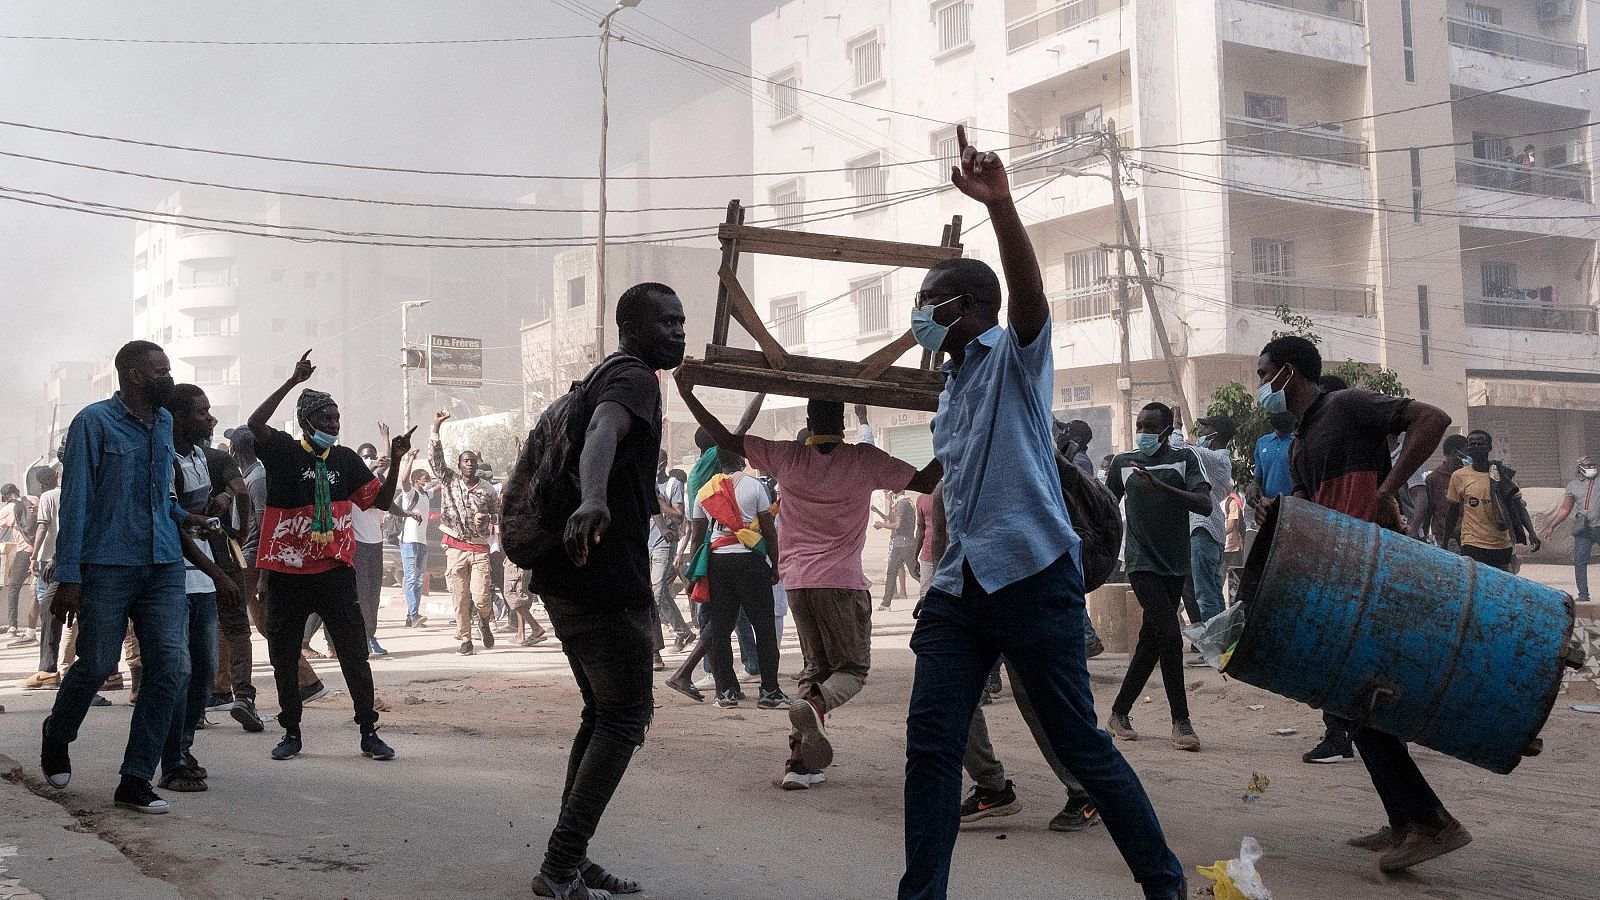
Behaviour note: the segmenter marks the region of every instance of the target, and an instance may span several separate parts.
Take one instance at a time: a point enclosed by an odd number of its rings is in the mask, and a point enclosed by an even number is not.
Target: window
[[[800,117],[800,96],[799,89],[800,81],[798,71],[794,69],[789,69],[775,75],[769,80],[768,93],[773,109],[773,125]]]
[[[889,308],[885,280],[881,275],[868,280],[852,283],[851,288],[851,297],[857,309],[858,321],[858,335],[867,336],[887,332],[890,327]]]
[[[970,14],[971,6],[968,0],[955,0],[955,2],[940,3],[935,6],[933,14],[937,35],[937,52],[945,53],[971,45]]]
[[[165,344],[171,342],[173,335],[173,328],[169,325],[164,328],[161,333],[161,338],[159,342]]]
[[[1065,138],[1074,138],[1094,134],[1102,130],[1103,125],[1102,110],[1101,106],[1096,106],[1060,117],[1061,135]]]
[[[1430,365],[1430,334],[1431,330],[1428,289],[1425,285],[1417,285],[1417,296],[1419,323],[1419,335],[1420,357],[1421,364],[1426,367]]]
[[[1476,24],[1498,26],[1503,25],[1502,9],[1482,4],[1468,3],[1465,6],[1466,19]]]
[[[586,302],[586,276],[581,276],[574,278],[568,279],[566,287],[566,304],[568,309],[582,307]]]
[[[1413,33],[1411,11],[1411,0],[1400,0],[1400,11],[1402,31],[1403,64],[1405,81],[1409,83],[1415,83],[1415,66]]]
[[[1413,219],[1414,223],[1421,223],[1422,219],[1421,213],[1422,207],[1422,186],[1420,150],[1416,148],[1411,148],[1409,154],[1412,188],[1412,197]]]
[[[1108,253],[1100,247],[1066,254],[1065,263],[1067,278],[1067,290],[1076,292],[1096,288],[1104,288],[1108,279]]]
[[[274,283],[280,283],[284,281],[285,275],[285,270],[281,269],[272,269],[269,273],[269,280]]]
[[[1284,123],[1288,122],[1287,101],[1284,96],[1252,93],[1246,92],[1245,97],[1245,117],[1262,121]]]
[[[1512,143],[1508,137],[1493,134],[1474,131],[1472,137],[1473,156],[1477,159],[1496,161],[1509,161],[1513,158]]]
[[[873,32],[853,42],[849,49],[854,78],[853,83],[855,89],[864,89],[881,83],[884,79],[882,63],[882,45],[877,33]]]
[[[196,317],[194,321],[193,332],[195,336],[217,336],[225,333],[228,316],[208,316],[206,317]]]
[[[847,179],[853,190],[856,201],[862,204],[870,204],[880,202],[886,198],[887,188],[887,173],[881,164],[881,153],[874,152],[847,162]]]
[[[951,169],[959,162],[960,153],[955,127],[938,130],[931,135],[931,154],[935,160],[935,174],[941,183],[948,181]]]
[[[1480,264],[1482,295],[1487,298],[1503,298],[1515,296],[1517,288],[1516,266],[1510,263],[1487,261]]]
[[[1498,52],[1502,49],[1503,35],[1498,29],[1502,24],[1502,12],[1500,8],[1481,4],[1467,3],[1465,7],[1465,19],[1473,25],[1468,34],[1467,44],[1472,47],[1491,52]]]
[[[311,290],[316,288],[318,283],[318,273],[312,271],[304,272],[303,281],[303,285],[305,289]]]
[[[232,262],[214,260],[193,265],[184,265],[181,270],[181,285],[188,287],[227,287],[233,283],[233,271]]]
[[[304,330],[305,336],[313,338],[317,337],[320,329],[318,320],[313,319],[306,319],[304,322]]]
[[[137,314],[145,312],[148,307],[148,295],[140,295],[134,299],[134,312]]]
[[[209,384],[216,385],[230,383],[231,367],[228,363],[210,363],[208,364],[197,364],[194,368],[196,383],[204,385]]]
[[[775,186],[769,192],[769,201],[772,205],[777,224],[786,225],[798,222],[803,214],[803,195],[801,181],[796,179]]]
[[[805,315],[802,296],[797,295],[773,300],[771,308],[771,319],[776,337],[781,344],[790,349],[803,346],[806,340]]]
[[[162,283],[161,296],[166,297],[171,297],[174,291],[174,283],[173,279],[168,279]]]
[[[1294,269],[1294,242],[1275,239],[1256,238],[1251,240],[1252,260],[1252,272],[1260,279],[1286,279],[1293,276]],[[1289,294],[1286,284],[1258,284],[1254,287],[1257,305],[1287,305]]]

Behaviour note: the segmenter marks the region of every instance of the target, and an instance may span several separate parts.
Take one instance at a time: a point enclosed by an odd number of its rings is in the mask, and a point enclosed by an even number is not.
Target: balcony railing
[[[1053,320],[1058,323],[1080,322],[1115,317],[1118,305],[1116,290],[1108,283],[1067,290],[1051,298]],[[1143,309],[1143,298],[1137,290],[1130,290],[1129,303],[1130,312]]]
[[[1456,164],[1457,184],[1506,192],[1589,201],[1591,197],[1591,177],[1587,163],[1573,163],[1561,168],[1522,165],[1518,163],[1470,158],[1458,158]]]
[[[1067,0],[1039,12],[1007,24],[1007,52],[1013,52],[1056,34],[1069,30],[1125,5],[1126,0]]]
[[[1359,24],[1364,22],[1362,0],[1247,0],[1256,4],[1282,8],[1329,18],[1345,20]]]
[[[1284,277],[1236,273],[1233,278],[1234,302],[1240,306],[1271,310],[1283,306],[1295,312],[1367,317],[1376,316],[1375,291],[1373,285],[1326,282]]]
[[[1081,135],[1071,137],[1051,138],[1040,141],[1029,151],[1013,159],[1008,168],[1013,183],[1020,185],[1037,182],[1068,169],[1076,169],[1105,164],[1106,160],[1101,154],[1102,141],[1094,135]],[[1125,147],[1132,141],[1133,128],[1123,128],[1116,134],[1120,143]]]
[[[1525,301],[1485,298],[1466,298],[1463,306],[1466,325],[1479,327],[1594,335],[1597,331],[1597,309],[1589,306],[1559,305]]]
[[[1571,70],[1587,69],[1586,45],[1562,41],[1507,30],[1498,26],[1452,17],[1448,19],[1448,41],[1455,46],[1479,50],[1503,57],[1540,63]]]
[[[1355,166],[1367,166],[1367,142],[1316,126],[1293,126],[1240,116],[1226,116],[1227,141],[1230,147],[1264,153],[1310,159]]]

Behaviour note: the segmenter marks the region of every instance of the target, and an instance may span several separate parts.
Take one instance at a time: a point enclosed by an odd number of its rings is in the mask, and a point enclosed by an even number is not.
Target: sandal
[[[612,874],[591,860],[586,859],[579,867],[579,875],[587,887],[603,890],[613,894],[630,894],[642,891],[642,884],[637,880]]]

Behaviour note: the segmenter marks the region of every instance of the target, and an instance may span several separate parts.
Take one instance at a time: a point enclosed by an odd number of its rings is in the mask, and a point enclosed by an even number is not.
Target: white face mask
[[[1579,472],[1582,477],[1589,479],[1594,479],[1600,471],[1593,467],[1585,467],[1579,469]]]

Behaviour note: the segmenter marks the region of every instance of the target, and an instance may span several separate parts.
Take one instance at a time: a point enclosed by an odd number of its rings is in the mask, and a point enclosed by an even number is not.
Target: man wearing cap
[[[267,497],[261,524],[256,566],[271,573],[267,588],[267,630],[269,654],[275,676],[285,737],[271,753],[275,760],[293,759],[301,750],[301,690],[297,672],[304,625],[312,613],[322,617],[355,707],[355,720],[361,730],[360,750],[366,757],[392,760],[395,752],[376,734],[377,715],[365,622],[357,600],[352,509],[390,509],[400,467],[391,467],[381,483],[354,451],[337,445],[341,412],[330,394],[304,388],[297,401],[296,420],[303,434],[297,439],[267,424],[290,390],[310,379],[315,370],[307,351],[297,363],[293,374],[251,414],[248,425],[256,440],[256,453],[267,474]],[[390,458],[403,458],[410,448],[410,432],[392,439]]]

